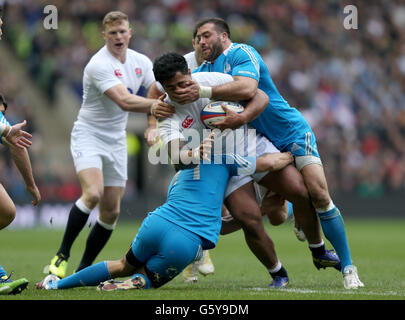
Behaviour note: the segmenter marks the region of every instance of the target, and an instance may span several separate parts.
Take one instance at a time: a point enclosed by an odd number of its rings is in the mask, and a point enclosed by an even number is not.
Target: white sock
[[[335,206],[333,202],[334,201],[330,201],[330,202],[326,207],[316,208],[316,212],[321,213],[327,212],[333,209]]]
[[[309,247],[312,248],[318,248],[324,245],[324,242],[322,238],[321,243],[317,244],[309,244]]]
[[[99,217],[97,217],[97,223],[107,230],[114,230],[116,225],[116,221],[114,224],[111,224],[113,225],[105,223],[101,221]]]
[[[279,271],[281,269],[282,265],[280,261],[278,261],[276,266],[275,267],[271,269],[269,267],[268,271],[271,273],[274,273]]]
[[[75,204],[83,213],[90,214],[92,210],[93,209],[89,209],[83,202],[80,198],[75,202]]]

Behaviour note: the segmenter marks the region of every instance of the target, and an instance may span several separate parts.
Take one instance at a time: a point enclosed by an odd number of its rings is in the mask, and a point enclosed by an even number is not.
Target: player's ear
[[[191,76],[191,70],[192,69],[188,68],[188,75]]]

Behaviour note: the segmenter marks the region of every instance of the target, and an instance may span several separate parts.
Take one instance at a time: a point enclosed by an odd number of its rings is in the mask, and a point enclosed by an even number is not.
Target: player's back
[[[230,177],[236,175],[251,175],[255,170],[256,157],[242,157],[232,154],[227,155],[219,155],[213,156],[210,163],[201,163],[194,168],[187,169],[178,171],[172,180],[168,190],[167,199],[164,205],[156,209],[153,213],[161,216],[184,228],[197,234],[206,240],[204,245],[206,249],[215,247],[218,239],[221,226],[221,212],[225,191]]]
[[[156,209],[154,213],[160,215],[165,218],[182,227],[199,235],[208,241],[207,246],[214,247],[217,241],[221,225],[221,210],[225,191],[230,175],[230,168],[224,164],[201,164],[192,169],[181,170],[177,172],[169,186],[166,203],[162,206]]]

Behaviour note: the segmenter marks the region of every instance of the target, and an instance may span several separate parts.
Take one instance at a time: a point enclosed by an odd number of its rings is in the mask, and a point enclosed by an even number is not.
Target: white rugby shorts
[[[71,137],[71,152],[73,159],[76,173],[89,168],[97,168],[102,171],[104,180],[104,186],[112,186],[125,187],[127,179],[127,154],[126,135],[125,131],[119,139],[109,137],[107,132],[103,132],[91,129],[85,126],[75,123],[72,130]]]

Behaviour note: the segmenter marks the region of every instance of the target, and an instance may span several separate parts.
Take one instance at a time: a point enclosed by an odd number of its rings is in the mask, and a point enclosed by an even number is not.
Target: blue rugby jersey
[[[251,175],[255,170],[256,157],[241,157],[237,155],[238,159],[231,159],[223,155],[218,155],[224,157],[221,165],[215,160],[210,163],[202,163],[192,169],[187,169],[178,171],[172,180],[168,190],[166,203],[156,209],[153,213],[159,215],[176,224],[198,235],[203,238],[203,249],[209,249],[215,247],[218,240],[221,227],[221,211],[228,180],[231,176],[238,175]],[[241,169],[249,169],[242,172]]]
[[[0,113],[0,123],[7,124],[5,125],[11,126],[10,124],[1,112]],[[2,138],[1,136],[0,143],[2,143]]]
[[[254,48],[245,44],[234,43],[226,50],[213,62],[206,61],[198,68],[192,72],[220,72],[236,76],[243,76],[252,78],[258,81],[258,87],[268,95],[269,99],[269,103],[265,110],[254,120],[250,124],[269,139],[278,149],[282,150],[288,145],[294,141],[294,137],[301,135],[310,130],[310,126],[300,112],[295,108],[291,107],[278,91],[271,77],[268,69],[260,55]]]

